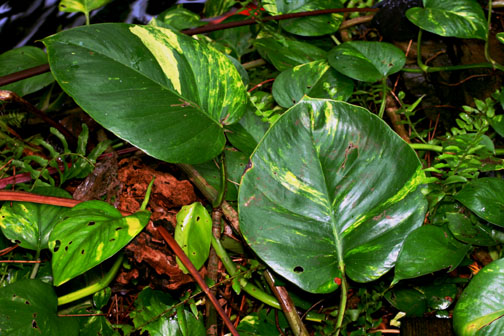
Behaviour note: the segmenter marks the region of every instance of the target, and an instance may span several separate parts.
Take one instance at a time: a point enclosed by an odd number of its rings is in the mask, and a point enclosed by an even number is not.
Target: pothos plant
[[[388,91],[387,78],[400,71],[431,71],[450,70],[425,66],[419,56],[418,69],[405,68],[406,57],[400,49],[386,42],[354,41],[341,43],[329,51],[286,36],[263,24],[254,45],[263,58],[281,72],[274,84],[272,94],[277,104],[286,109],[267,130],[256,118],[260,113],[246,92],[246,72],[236,60],[220,51],[227,48],[202,36],[188,37],[171,26],[167,21],[155,20],[149,26],[114,23],[88,25],[57,33],[44,39],[52,74],[60,86],[85,111],[103,127],[157,159],[173,163],[203,164],[222,154],[227,142],[241,150],[249,164],[239,181],[238,204],[240,233],[251,248],[268,267],[290,282],[311,293],[329,293],[339,290],[341,298],[334,333],[340,333],[345,316],[349,280],[364,283],[378,279],[395,267],[393,283],[459,265],[475,241],[460,240],[452,226],[423,225],[427,211],[443,203],[458,204],[450,218],[472,214],[484,220],[483,227],[504,226],[503,198],[498,193],[504,183],[499,178],[473,178],[468,184],[467,176],[459,174],[469,156],[485,148],[484,134],[491,123],[501,137],[502,120],[490,113],[484,113],[488,123],[479,127],[474,136],[454,137],[467,146],[456,153],[460,163],[437,166],[461,178],[440,182],[424,171],[415,151],[382,120]],[[59,285],[80,274],[114,254],[146,224],[148,216],[142,211],[129,220],[101,203],[91,203],[71,209],[37,249],[48,246],[52,252],[54,285]],[[420,28],[418,47],[420,51],[422,30],[445,36],[488,40],[488,23],[480,6],[472,0],[442,1],[423,0],[423,8],[412,8],[406,14],[410,21]],[[482,299],[482,288],[492,290],[500,281],[501,264],[499,260],[486,267],[468,286],[455,310],[455,326],[458,334],[470,334],[474,329],[489,335],[500,327],[501,303]],[[281,29],[293,35],[318,36],[336,32],[342,19],[338,14],[327,14],[317,17],[288,20],[279,25]],[[355,81],[381,84],[382,104],[376,113],[345,102],[353,93]],[[82,240],[83,234],[102,224],[103,217],[117,223],[106,236],[109,241],[91,250],[75,248],[74,242]],[[313,9],[313,5],[333,7],[335,2],[306,1],[291,3],[279,1],[263,1],[264,9],[274,15]],[[5,236],[24,228],[4,220],[2,226]],[[74,267],[64,263],[71,261],[68,250],[86,266]],[[488,55],[488,63],[478,66],[503,68]],[[434,143],[416,148],[432,151],[440,148]],[[198,266],[207,258],[204,250],[197,253]],[[453,144],[442,145],[441,152],[454,151]],[[3,299],[7,298],[18,287],[9,287]],[[439,188],[426,187],[428,183],[439,183]],[[387,298],[396,303],[397,293]],[[240,50],[231,52],[240,59]],[[145,293],[146,301],[153,293]],[[189,243],[192,237],[183,236]]]

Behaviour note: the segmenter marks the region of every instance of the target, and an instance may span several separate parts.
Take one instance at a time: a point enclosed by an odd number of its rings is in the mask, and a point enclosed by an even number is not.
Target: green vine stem
[[[383,119],[384,113],[385,112],[388,88],[387,83],[387,77],[383,77],[381,85],[382,85],[382,96],[381,103],[379,111],[379,118],[382,119]]]
[[[337,320],[336,325],[336,331],[335,335],[338,336],[340,333],[343,322],[344,316],[346,311],[346,307],[348,298],[348,286],[344,270],[344,265],[341,261],[340,264],[340,268],[339,266],[342,276],[341,275],[341,279],[340,292],[341,290],[340,299],[340,304],[338,310]]]
[[[40,265],[40,263],[35,263],[31,273],[30,275],[30,279],[35,279],[39,269]],[[37,250],[36,253],[35,259],[36,261],[40,261],[40,250]]]
[[[428,144],[418,143],[410,143],[409,146],[415,150],[425,150],[430,151],[441,152],[443,151],[443,147],[441,146]]]
[[[243,278],[239,278],[239,283],[242,289],[251,296],[268,305],[276,309],[281,309],[281,305],[276,299],[276,298],[266,293],[260,289]],[[231,277],[238,276],[238,271],[235,265],[220,242],[213,237],[212,238],[212,246],[221,260],[226,270]],[[322,314],[310,312],[306,315],[306,319],[310,321],[321,322],[326,317]]]
[[[496,69],[504,71],[504,66],[503,66],[492,60],[488,52],[488,36],[485,42],[485,55],[489,63],[481,63],[461,65],[447,66],[432,67],[427,65],[423,63],[422,58],[421,51],[422,29],[420,29],[418,33],[417,42],[417,61],[418,69],[412,68],[404,68],[401,70],[405,72],[418,73],[428,73],[444,71],[448,71],[463,70],[472,69],[487,68]],[[491,13],[489,13],[489,32],[490,30],[490,21]],[[491,5],[490,8],[491,11]]]
[[[121,253],[105,276],[101,280],[86,287],[71,293],[65,295],[58,298],[58,305],[63,305],[80,299],[87,296],[95,293],[107,287],[114,278],[122,263],[123,259],[123,254]]]

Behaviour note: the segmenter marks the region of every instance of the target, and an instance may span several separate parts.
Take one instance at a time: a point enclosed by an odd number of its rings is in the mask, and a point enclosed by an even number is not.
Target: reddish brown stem
[[[82,202],[81,201],[65,198],[38,195],[26,192],[16,191],[8,191],[0,190],[0,201],[15,201],[28,202],[42,204],[46,204],[67,207],[72,207]]]
[[[15,263],[32,264],[37,264],[42,262],[39,260],[0,260],[0,263]]]
[[[218,302],[215,296],[211,292],[209,288],[197,270],[188,258],[184,252],[175,240],[167,230],[162,226],[158,226],[157,229],[158,231],[183,264],[189,271],[195,280],[210,300],[221,317],[231,333],[235,336],[240,336],[232,323]]]
[[[238,21],[219,24],[210,25],[206,25],[201,27],[190,29],[182,30],[181,32],[188,35],[192,35],[206,33],[214,31],[238,27],[242,26],[255,24],[259,22],[277,21],[289,19],[335,13],[362,12],[377,12],[379,9],[369,8],[334,8],[332,9],[316,10],[314,11],[285,14],[260,18],[255,18]]]
[[[9,253],[15,249],[20,245],[18,244],[11,246],[2,250],[0,250],[0,256],[2,256]]]
[[[55,128],[60,132],[70,141],[75,144],[76,142],[76,137],[71,133],[62,125],[56,122],[50,118],[43,112],[37,108],[27,101],[20,97],[15,93],[11,91],[5,90],[0,90],[0,100],[7,102],[12,102],[20,104],[29,112],[39,117],[51,126]]]
[[[1,77],[0,78],[0,87],[11,83],[35,76],[49,71],[49,64],[44,64],[38,66],[17,72]]]

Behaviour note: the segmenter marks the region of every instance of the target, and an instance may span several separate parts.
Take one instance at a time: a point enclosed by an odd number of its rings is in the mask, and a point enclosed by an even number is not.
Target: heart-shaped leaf
[[[320,60],[313,62],[299,65],[284,71],[277,77],[273,85],[272,93],[277,103],[283,107],[288,108],[295,104],[305,95],[314,98],[325,98],[341,100],[345,100],[349,98],[353,91],[353,81],[347,77],[334,70],[325,60]]]
[[[0,210],[0,227],[4,235],[9,239],[13,241],[19,241],[21,247],[38,251],[48,247],[48,243],[49,237],[56,223],[60,221],[68,210],[67,208],[50,205],[30,203],[28,202],[11,202],[5,202]],[[69,193],[61,189],[49,187],[40,187],[34,189],[34,193],[47,196],[53,196],[71,198]]]
[[[124,218],[119,211],[107,203],[100,201],[87,201],[77,205],[65,214],[66,219],[57,224],[50,236],[49,247],[53,255],[52,262],[54,285],[58,286],[88,270],[114,255],[127,244],[147,225],[150,215],[149,211],[140,211]]]
[[[35,336],[36,335],[79,335],[79,327],[76,319],[67,317],[58,317],[57,310],[57,298],[52,286],[38,280],[31,280],[23,279],[0,289],[0,333],[3,335]]]
[[[310,62],[321,59],[325,59],[327,56],[327,52],[309,43],[293,40],[286,40],[280,41],[274,38],[262,38],[256,40],[254,43],[262,57],[274,65],[277,70],[282,71],[286,70],[294,66]]]
[[[406,58],[404,54],[400,49],[389,43],[384,42],[364,41],[349,41],[341,44],[330,51],[328,57],[329,64],[338,71],[349,77],[360,81],[369,82],[375,82],[401,70],[406,62]]]
[[[453,313],[453,326],[458,336],[480,335],[485,336],[502,335],[504,332],[504,302],[504,259],[500,259],[487,265],[478,272],[471,281],[462,294],[457,303]]]
[[[212,233],[212,218],[200,202],[196,202],[190,205],[183,206],[176,216],[177,222],[174,238],[188,257],[196,269],[200,269],[208,258],[210,248]],[[184,273],[188,273],[187,269],[177,257],[177,263]]]
[[[449,37],[487,39],[487,24],[484,13],[479,3],[473,0],[452,0],[448,1],[430,0],[423,0],[424,8],[416,7],[409,9],[406,13],[407,18],[414,24],[422,29],[438,35]]]
[[[493,178],[489,177],[474,180],[464,186],[462,190],[454,196],[456,200],[457,200],[472,211],[481,218],[493,224],[504,227],[504,180],[499,178]]]
[[[207,161],[221,152],[225,142],[222,124],[231,124],[239,120],[246,107],[246,91],[239,74],[227,57],[207,45],[182,34],[160,27],[119,24],[114,23],[81,27],[61,32],[43,40],[47,47],[52,72],[63,89],[94,119],[121,138],[125,139],[152,156],[170,162],[198,163]]]
[[[314,16],[284,20],[280,21],[280,26],[286,31],[293,34],[304,36],[320,36],[333,33],[337,31],[344,17],[341,14],[332,13]],[[276,0],[263,0],[262,5],[269,14],[276,15],[291,13],[303,12],[326,9],[341,8],[342,6],[340,0],[298,0],[294,1]]]
[[[446,268],[450,271],[456,268],[463,259],[470,248],[470,245],[463,244],[455,239],[448,230],[432,225],[427,225],[419,228],[409,234],[405,241],[397,259],[393,284],[402,279],[413,278],[440,270]]]
[[[327,100],[306,98],[283,114],[266,134],[251,158],[252,166],[244,175],[239,192],[240,227],[247,242],[258,255],[275,271],[307,291],[322,293],[335,290],[343,269],[351,279],[361,282],[377,279],[394,266],[397,255],[405,237],[422,223],[426,209],[426,202],[419,187],[425,177],[420,163],[414,151],[380,119],[365,109],[342,102]]]
[[[5,76],[9,74],[45,64],[47,63],[47,55],[43,50],[30,46],[25,46],[20,48],[10,50],[0,55],[0,77]],[[9,90],[14,92],[20,96],[23,96],[37,91],[50,84],[54,81],[52,74],[46,73],[25,79],[0,87],[1,90]]]

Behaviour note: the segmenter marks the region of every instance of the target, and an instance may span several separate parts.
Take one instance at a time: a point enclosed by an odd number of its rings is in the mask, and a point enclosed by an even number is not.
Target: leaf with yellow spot
[[[150,215],[149,211],[140,211],[132,215],[124,217],[119,211],[107,203],[100,201],[88,201],[79,204],[65,213],[65,218],[56,225],[50,236],[49,247],[53,255],[52,262],[54,285],[58,286],[98,265],[115,254],[125,246],[147,225]]]
[[[21,247],[37,251],[48,248],[48,244],[49,236],[55,225],[69,209],[51,205],[19,202],[5,202],[0,210],[0,229],[7,238],[14,242],[19,242]],[[71,198],[69,193],[61,189],[50,187],[41,187],[33,189],[33,193],[48,196],[53,196]]]
[[[485,15],[479,3],[473,0],[452,0],[448,1],[430,0],[423,0],[424,8],[418,7],[410,8],[406,13],[407,18],[413,23],[422,29],[432,33],[447,37],[470,38],[476,38],[486,40],[488,31]]]
[[[478,335],[486,336],[501,335],[504,333],[504,294],[504,259],[499,259],[487,265],[478,272],[470,282],[458,300],[453,313],[453,324],[456,334],[461,336]]]
[[[43,41],[47,47],[51,70],[61,86],[92,118],[119,137],[128,141],[148,154],[158,159],[170,162],[200,163],[210,160],[222,151],[225,143],[224,126],[236,123],[244,113],[247,103],[247,93],[238,71],[226,56],[207,44],[172,30],[160,27],[110,23],[75,28],[47,37]]]
[[[420,189],[424,175],[420,162],[412,149],[380,119],[365,109],[343,102],[307,97],[284,113],[265,135],[251,158],[252,166],[243,176],[238,199],[241,231],[248,244],[273,270],[305,290],[317,293],[331,292],[340,285],[336,280],[346,276],[356,281],[363,282],[375,280],[394,267],[399,251],[407,235],[422,224],[427,205]]]

